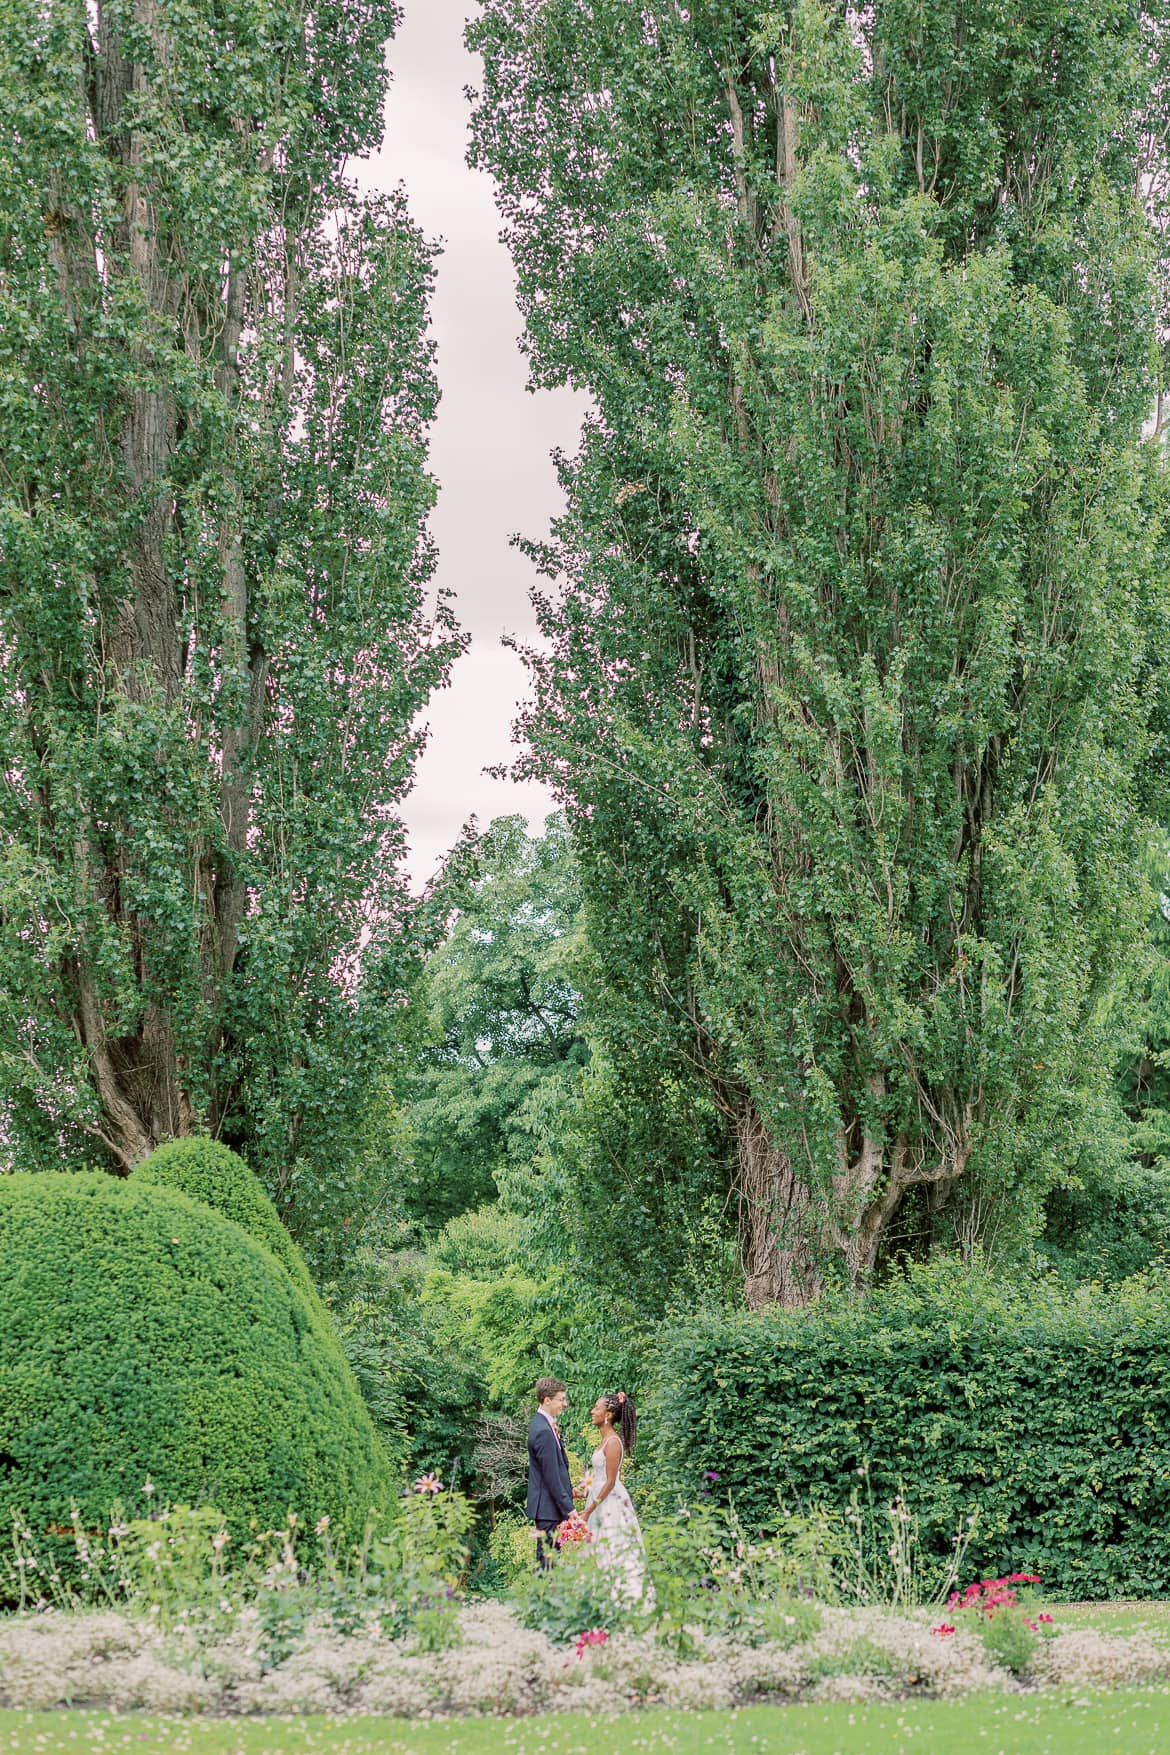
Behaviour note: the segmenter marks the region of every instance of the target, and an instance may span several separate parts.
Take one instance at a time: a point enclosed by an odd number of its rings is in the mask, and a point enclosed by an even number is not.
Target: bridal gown
[[[613,1575],[614,1594],[631,1603],[640,1601],[647,1591],[644,1545],[637,1515],[629,1493],[622,1480],[619,1467],[619,1477],[612,1490],[601,1502],[588,1521],[594,1538],[592,1548],[600,1565]],[[596,1493],[605,1483],[607,1470],[604,1449],[600,1446],[592,1454],[590,1481],[586,1502],[587,1512],[594,1506]]]

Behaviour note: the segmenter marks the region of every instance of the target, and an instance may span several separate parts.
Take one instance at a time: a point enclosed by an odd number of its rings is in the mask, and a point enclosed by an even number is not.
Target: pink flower
[[[577,1659],[582,1658],[586,1649],[590,1646],[597,1645],[604,1645],[607,1641],[609,1636],[606,1630],[598,1627],[582,1632],[577,1638],[575,1647]]]
[[[413,1489],[417,1494],[438,1495],[443,1489],[441,1480],[437,1473],[428,1472],[421,1475],[414,1483]]]
[[[946,1623],[942,1623],[932,1629],[933,1634],[939,1637],[947,1637],[953,1635],[956,1630],[954,1625]]]
[[[994,1619],[999,1612],[1016,1608],[1019,1604],[1018,1591],[1011,1587],[1020,1585],[1029,1587],[1040,1583],[1040,1576],[1016,1571],[1004,1577],[984,1580],[968,1585],[962,1593],[953,1592],[948,1599],[948,1608],[960,1611],[970,1610],[988,1620]]]

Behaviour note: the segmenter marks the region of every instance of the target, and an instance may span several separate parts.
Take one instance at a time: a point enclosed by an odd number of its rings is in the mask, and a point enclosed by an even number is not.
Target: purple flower
[[[718,1482],[721,1478],[720,1472],[711,1470],[705,1470],[703,1478],[710,1482]]]

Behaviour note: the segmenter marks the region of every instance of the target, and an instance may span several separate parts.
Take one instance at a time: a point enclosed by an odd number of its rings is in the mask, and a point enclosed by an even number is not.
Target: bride
[[[600,1565],[613,1574],[615,1594],[632,1603],[640,1600],[646,1591],[645,1556],[640,1526],[631,1498],[621,1478],[626,1453],[633,1453],[636,1436],[636,1416],[633,1402],[625,1392],[600,1396],[592,1411],[592,1424],[599,1429],[600,1442],[592,1456],[584,1515],[593,1536],[593,1550]]]

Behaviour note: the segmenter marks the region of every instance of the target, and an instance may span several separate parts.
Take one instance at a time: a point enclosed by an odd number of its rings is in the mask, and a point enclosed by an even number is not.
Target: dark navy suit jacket
[[[528,1435],[529,1472],[528,1477],[527,1512],[528,1519],[540,1529],[551,1530],[567,1517],[573,1508],[573,1501],[568,1460],[564,1447],[546,1416],[538,1411],[531,1419]]]

